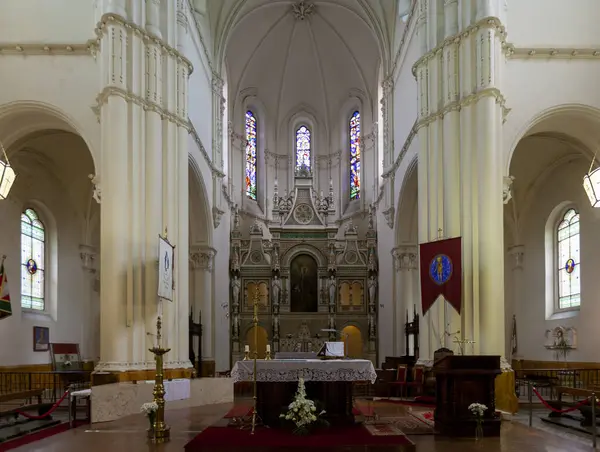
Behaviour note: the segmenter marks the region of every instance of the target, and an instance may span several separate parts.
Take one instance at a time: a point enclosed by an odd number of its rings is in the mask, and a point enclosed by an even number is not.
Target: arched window
[[[45,241],[46,237],[44,225],[40,220],[38,214],[32,209],[26,209],[21,218],[21,253],[22,271],[21,294],[21,308],[44,311],[45,307]]]
[[[311,132],[306,126],[302,125],[296,131],[296,170],[300,169],[304,167],[310,171],[311,167]]]
[[[558,310],[577,308],[580,306],[581,299],[580,292],[580,228],[579,215],[573,208],[569,208],[566,212],[559,223],[556,230],[557,250],[558,278]]]
[[[245,117],[246,158],[245,174],[246,194],[250,199],[257,200],[257,121],[255,116],[252,111],[247,111]]]
[[[352,200],[360,198],[360,181],[361,159],[361,133],[360,115],[359,111],[355,111],[352,115],[349,122],[349,133],[350,155],[350,199]]]

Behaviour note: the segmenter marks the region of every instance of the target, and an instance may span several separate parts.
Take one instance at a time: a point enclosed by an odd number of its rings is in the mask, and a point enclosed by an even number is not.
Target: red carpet
[[[319,430],[307,436],[294,435],[291,431],[283,429],[258,428],[253,436],[249,430],[227,427],[208,427],[185,446],[185,452],[216,452],[223,449],[237,447],[247,450],[261,450],[266,447],[291,449],[292,448],[304,449],[309,448],[320,450],[343,446],[361,446],[398,445],[411,446],[414,444],[404,435],[393,435],[373,436],[362,424],[348,427],[332,427]]]
[[[0,444],[0,452],[4,452],[50,437],[68,430],[70,429],[68,422],[64,422],[55,426],[41,430],[36,432],[12,439]],[[89,422],[83,421],[77,421],[76,426],[87,424]]]

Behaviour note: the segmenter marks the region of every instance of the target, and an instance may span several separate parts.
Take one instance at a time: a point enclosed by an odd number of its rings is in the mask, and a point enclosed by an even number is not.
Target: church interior
[[[175,451],[287,450],[288,446],[345,451],[473,451],[587,451],[596,449],[600,356],[595,334],[600,311],[593,303],[600,217],[600,79],[600,2],[578,0],[576,9],[556,0],[82,0],[13,0],[0,3],[0,269],[0,451],[160,450]]]

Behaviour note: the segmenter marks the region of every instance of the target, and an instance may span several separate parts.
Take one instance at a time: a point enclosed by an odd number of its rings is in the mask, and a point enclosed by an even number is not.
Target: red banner
[[[461,263],[462,253],[461,237],[454,238],[425,243],[420,245],[420,264],[422,311],[424,315],[434,303],[441,294],[456,310],[460,315],[462,296],[462,267]]]

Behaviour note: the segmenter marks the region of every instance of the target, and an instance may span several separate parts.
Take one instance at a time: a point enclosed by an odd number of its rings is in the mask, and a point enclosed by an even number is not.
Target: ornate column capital
[[[214,257],[218,252],[214,249],[205,245],[194,245],[190,247],[190,262],[192,269],[197,270],[204,270],[212,272],[213,266]]]
[[[394,258],[394,267],[396,271],[407,270],[412,270],[417,269],[417,245],[404,245],[393,248],[391,252]]]
[[[84,270],[85,270],[91,273],[96,273],[96,267],[95,262],[97,254],[97,250],[94,246],[85,244],[80,244],[79,247],[80,256]]]
[[[513,258],[513,262],[512,269],[515,270],[523,268],[524,260],[524,255],[525,249],[524,245],[514,245],[507,249],[508,254]]]

